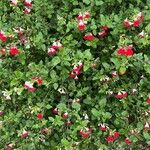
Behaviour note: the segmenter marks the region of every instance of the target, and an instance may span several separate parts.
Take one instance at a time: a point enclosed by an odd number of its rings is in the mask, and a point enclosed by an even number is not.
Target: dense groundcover
[[[150,70],[150,4],[149,0],[64,0],[35,0],[31,2],[30,0],[9,0],[1,0],[0,3],[0,149],[35,150],[103,150],[115,150],[121,147],[121,149],[150,149]]]

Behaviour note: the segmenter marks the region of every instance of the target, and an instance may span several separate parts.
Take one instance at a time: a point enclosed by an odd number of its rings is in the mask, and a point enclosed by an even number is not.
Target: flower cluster
[[[72,78],[78,80],[78,75],[82,74],[81,73],[81,69],[83,68],[83,64],[84,63],[80,62],[78,64],[74,66],[70,74],[70,78]]]
[[[117,54],[129,57],[133,55],[134,54],[133,50],[133,46],[131,45],[128,46],[119,48],[117,51]]]
[[[64,47],[63,46],[60,42],[61,41],[55,41],[57,42],[53,42],[52,47],[51,45],[48,49],[48,53],[49,55],[53,55],[57,54],[58,50]]]
[[[101,29],[102,31],[98,33],[100,39],[102,39],[106,37],[109,32],[109,27],[106,25],[102,26]]]
[[[86,129],[81,129],[79,133],[83,138],[89,138],[91,133],[92,133],[92,129],[88,128],[84,128]]]
[[[124,27],[128,29],[130,29],[133,25],[135,27],[139,27],[143,21],[144,19],[144,15],[141,11],[140,13],[138,13],[135,17],[133,22],[130,21],[126,18],[123,23]]]
[[[86,12],[82,13],[84,14],[80,13],[77,17],[78,23],[78,29],[80,30],[84,30],[86,26],[87,21],[90,17],[90,13],[88,11]]]
[[[24,11],[25,14],[30,14],[32,7],[32,0],[25,0],[24,3],[25,8]]]
[[[6,34],[2,31],[0,31],[0,39],[2,42],[6,42],[7,38]]]

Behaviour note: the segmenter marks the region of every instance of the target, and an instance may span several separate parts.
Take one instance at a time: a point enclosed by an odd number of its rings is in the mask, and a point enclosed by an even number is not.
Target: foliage
[[[133,148],[143,149],[148,149],[150,144],[150,117],[150,53],[149,49],[150,45],[150,14],[150,3],[146,0],[85,0],[81,1],[77,0],[42,0],[27,1],[31,6],[19,0],[16,5],[14,1],[0,0],[0,28],[1,32],[0,37],[0,109],[0,149],[35,149],[39,150],[44,149],[90,150],[95,149],[99,150],[116,149],[120,147],[124,149]],[[90,13],[85,20],[76,17],[81,14]],[[144,20],[137,22],[138,15],[144,16]],[[82,22],[86,27],[81,29]],[[120,134],[118,138],[118,134],[114,137],[116,132]],[[126,24],[125,19],[128,19]]]

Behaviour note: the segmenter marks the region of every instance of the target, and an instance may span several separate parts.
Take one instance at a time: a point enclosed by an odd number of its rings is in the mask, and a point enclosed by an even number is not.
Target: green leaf
[[[92,57],[92,55],[89,49],[87,50],[85,50],[83,54],[84,58],[87,58],[85,59],[90,60]]]
[[[60,58],[57,56],[55,56],[52,60],[51,62],[53,67],[57,65],[61,62]]]
[[[83,0],[84,3],[88,5],[90,4],[90,0]]]
[[[103,4],[104,2],[100,0],[96,0],[96,4],[95,2],[96,6],[99,6]]]
[[[72,106],[72,108],[77,109],[75,110],[79,111],[81,106],[79,103],[73,103]]]
[[[100,113],[99,111],[94,108],[93,107],[91,111],[92,113],[95,117],[99,117]]]

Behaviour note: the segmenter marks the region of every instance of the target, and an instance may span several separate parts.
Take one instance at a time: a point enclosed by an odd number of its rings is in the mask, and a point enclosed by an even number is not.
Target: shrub
[[[37,0],[30,2],[30,0],[20,1],[13,0],[9,1],[3,0],[0,3],[0,57],[0,100],[1,104],[0,109],[0,149],[34,149],[63,149],[90,150],[95,149],[99,150],[116,149],[126,149],[130,148],[135,149],[149,149],[150,141],[150,120],[149,116],[150,112],[150,54],[149,50],[150,44],[150,28],[149,19],[150,3],[145,0],[130,1],[124,0],[85,0],[81,1],[75,0]]]

